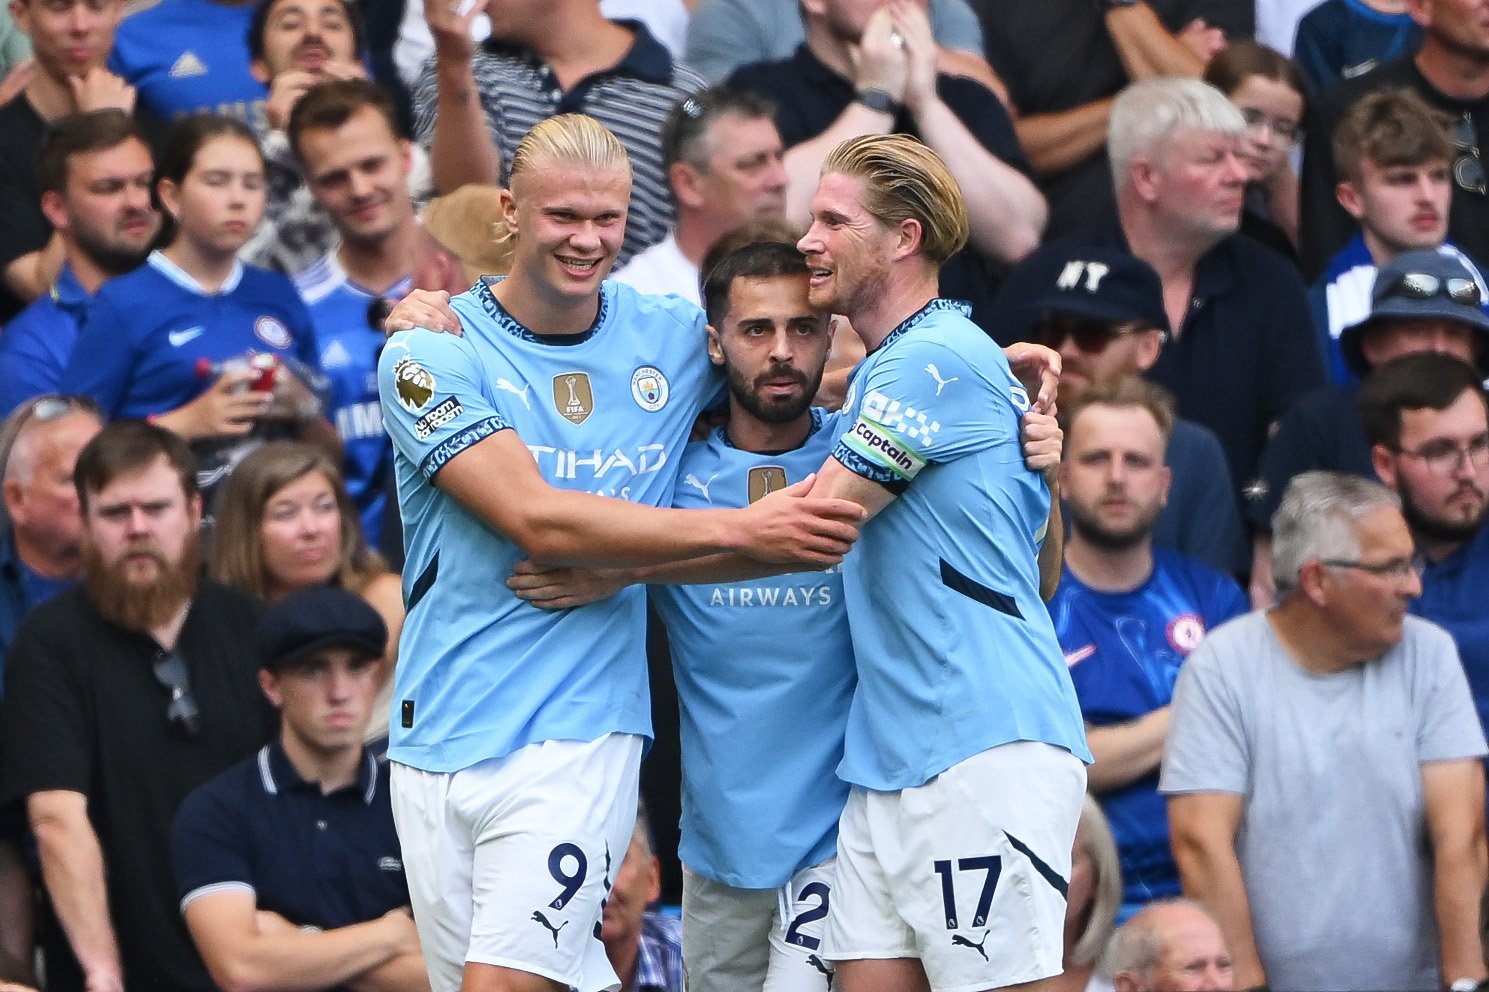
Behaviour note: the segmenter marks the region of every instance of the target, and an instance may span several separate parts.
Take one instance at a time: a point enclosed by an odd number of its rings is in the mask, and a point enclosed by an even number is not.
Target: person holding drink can
[[[188,440],[202,461],[202,486],[210,487],[253,446],[270,437],[298,436],[307,439],[335,434],[319,414],[317,364],[309,316],[288,278],[240,263],[237,254],[261,222],[265,199],[264,158],[251,131],[227,117],[203,114],[184,118],[175,128],[160,159],[156,194],[172,225],[169,240],[136,271],[104,284],[86,318],[62,382],[68,391],[93,397],[110,419],[147,418]]]

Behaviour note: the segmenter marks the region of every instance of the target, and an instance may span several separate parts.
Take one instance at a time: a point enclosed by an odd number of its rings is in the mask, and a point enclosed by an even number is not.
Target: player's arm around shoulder
[[[302,927],[275,914],[258,910],[254,891],[244,885],[212,889],[189,899],[183,910],[187,927],[215,983],[226,992],[304,992],[342,985],[351,985],[400,959],[419,959],[420,951],[412,917],[406,908],[396,909],[376,919],[332,930]],[[412,978],[403,988],[408,992],[427,992],[427,981],[421,969],[403,969]]]

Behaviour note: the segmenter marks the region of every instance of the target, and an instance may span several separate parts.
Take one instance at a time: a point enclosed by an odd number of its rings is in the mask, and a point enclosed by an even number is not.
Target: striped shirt
[[[648,910],[643,917],[641,937],[633,988],[638,992],[683,992],[682,970],[681,925],[678,919]]]
[[[616,264],[623,264],[634,254],[662,240],[667,235],[673,214],[659,140],[666,116],[675,102],[706,85],[698,73],[675,61],[639,22],[623,21],[636,34],[633,46],[616,66],[590,75],[565,93],[552,70],[531,51],[494,38],[484,42],[473,58],[473,75],[485,110],[489,132],[501,156],[501,185],[507,184],[513,152],[530,127],[552,115],[573,112],[589,114],[613,132],[627,151],[634,176],[626,233]],[[416,137],[427,146],[433,139],[437,101],[435,62],[430,60],[413,92]]]

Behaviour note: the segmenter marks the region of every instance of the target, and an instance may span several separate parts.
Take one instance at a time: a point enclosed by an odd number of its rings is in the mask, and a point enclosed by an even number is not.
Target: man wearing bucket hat
[[[1120,248],[1062,240],[1039,248],[1014,270],[1008,283],[1018,282],[1018,291],[1006,295],[1011,336],[1040,342],[1060,352],[1059,405],[1062,417],[1089,388],[1148,370],[1155,364],[1169,332],[1160,279],[1149,264]],[[1154,528],[1154,541],[1227,572],[1244,567],[1245,547],[1239,515],[1216,511],[1232,502],[1229,471],[1219,442],[1213,432],[1191,420],[1177,418],[1164,458],[1173,475],[1169,498]]]
[[[1362,380],[1372,369],[1405,355],[1428,352],[1449,354],[1484,369],[1489,357],[1489,319],[1482,310],[1483,296],[1473,273],[1460,259],[1434,251],[1418,251],[1401,254],[1381,267],[1372,291],[1372,308],[1367,318],[1341,331],[1339,344],[1346,366]],[[1270,577],[1270,524],[1288,480],[1304,471],[1323,468],[1372,478],[1375,472],[1356,402],[1358,387],[1327,384],[1306,395],[1282,418],[1261,459],[1259,481],[1248,490],[1248,518],[1257,529],[1254,543],[1251,591],[1254,605],[1265,605],[1273,598]]]
[[[172,850],[181,907],[193,939],[215,981],[224,988],[328,988],[351,985],[403,992],[422,992],[429,987],[413,921],[389,797],[388,769],[361,745],[377,691],[386,675],[387,630],[378,614],[359,597],[333,587],[315,587],[280,600],[265,615],[256,632],[261,688],[280,713],[279,734],[259,751],[199,788],[181,805],[172,832]]]

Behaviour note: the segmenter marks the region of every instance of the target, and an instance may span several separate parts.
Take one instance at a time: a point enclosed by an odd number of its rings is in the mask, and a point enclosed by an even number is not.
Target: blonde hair
[[[625,149],[614,134],[593,118],[585,114],[569,113],[547,118],[534,125],[520,141],[514,153],[509,176],[509,186],[521,175],[544,164],[562,164],[602,170],[622,170],[630,174],[629,160]]]
[[[511,256],[511,241],[502,211],[500,190],[493,185],[467,184],[446,195],[434,199],[426,206],[422,219],[426,234],[446,253],[455,257],[463,268],[466,283],[473,284],[483,275],[505,275],[509,269]]]
[[[266,507],[276,492],[307,475],[317,473],[330,483],[340,514],[340,555],[329,584],[360,594],[371,580],[388,570],[380,554],[366,546],[358,513],[348,494],[339,468],[322,450],[306,443],[278,440],[264,445],[246,456],[223,484],[213,535],[208,573],[211,578],[267,599],[270,585],[264,558],[261,528]]]
[[[905,134],[859,136],[840,143],[829,153],[822,166],[821,175],[836,173],[861,178],[865,183],[863,208],[887,226],[895,227],[908,218],[918,222],[922,230],[921,254],[937,267],[966,245],[969,235],[968,213],[960,188],[939,156],[918,140]]]

